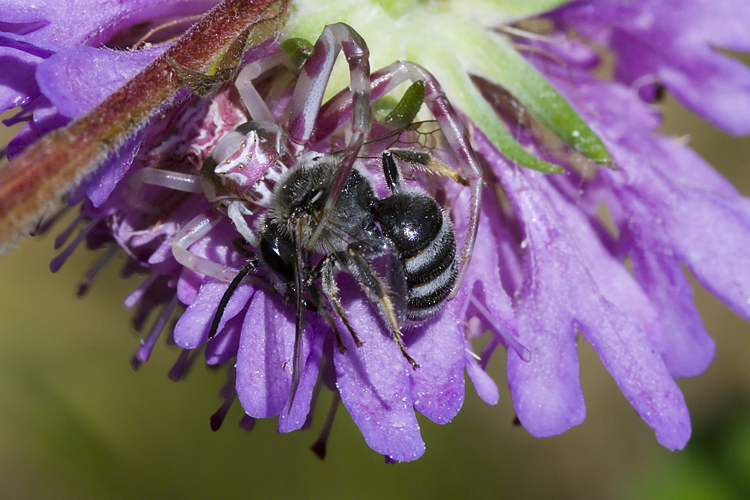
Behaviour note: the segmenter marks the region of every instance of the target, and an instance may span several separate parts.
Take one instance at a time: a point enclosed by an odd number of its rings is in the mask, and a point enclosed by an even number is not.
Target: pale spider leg
[[[140,199],[139,194],[144,185],[156,185],[184,192],[195,193],[203,193],[200,177],[201,176],[146,167],[139,170],[132,175],[128,184],[128,189],[126,193],[126,202],[132,207],[148,212],[158,212],[158,207],[152,205]]]
[[[231,282],[238,272],[236,269],[209,260],[194,253],[189,250],[190,245],[205,236],[217,225],[222,221],[223,215],[213,210],[206,213],[197,215],[182,227],[175,235],[171,244],[173,254],[176,260],[185,267],[205,275],[210,276],[224,282]]]
[[[371,79],[371,99],[378,99],[405,81],[425,81],[425,101],[439,125],[441,130],[460,162],[463,176],[469,184],[471,193],[469,211],[469,218],[466,237],[461,253],[459,270],[456,282],[448,299],[455,298],[468,267],[476,238],[481,207],[482,185],[482,170],[471,147],[467,132],[434,76],[421,66],[407,61],[398,61],[372,74]],[[351,93],[345,90],[327,102],[321,110],[313,140],[319,141],[332,133],[347,121],[352,105]]]
[[[289,123],[289,137],[297,145],[297,153],[305,148],[314,129],[327,84],[337,56],[342,49],[350,67],[351,90],[355,96],[355,108],[360,115],[357,123],[353,123],[352,129],[365,132],[369,125],[369,52],[365,42],[358,33],[346,24],[338,23],[326,26],[315,45],[313,54],[305,63],[298,78],[292,99]]]
[[[276,125],[274,118],[267,105],[255,88],[252,81],[271,68],[282,64],[286,60],[286,55],[282,52],[266,58],[247,64],[240,72],[235,81],[235,85],[245,106],[249,113],[253,121],[267,123]]]
[[[325,90],[338,53],[343,50],[350,69],[350,90],[354,98],[351,119],[351,138],[343,154],[341,165],[322,212],[317,228],[307,243],[307,250],[312,248],[320,235],[346,182],[369,128],[370,85],[369,80],[369,51],[362,37],[348,25],[341,23],[327,25],[315,45],[313,55],[305,62],[297,82],[292,99],[289,123],[289,138],[297,153],[301,152],[308,144],[317,120]]]
[[[145,184],[161,186],[180,191],[194,193],[202,193],[203,191],[199,175],[189,174],[148,167],[145,167],[134,173],[129,182],[129,187],[137,191],[141,189]]]
[[[253,211],[247,207],[247,203],[243,200],[234,200],[229,203],[227,207],[227,214],[237,230],[244,239],[253,247],[258,248],[260,244],[260,239],[255,231],[250,228],[244,216],[245,215],[252,215]]]

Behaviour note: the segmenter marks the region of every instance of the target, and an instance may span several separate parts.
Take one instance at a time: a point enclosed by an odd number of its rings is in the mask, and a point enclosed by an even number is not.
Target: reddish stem
[[[161,56],[90,112],[76,119],[65,127],[51,132],[29,147],[0,171],[0,255],[28,231],[42,213],[61,198],[68,190],[99,165],[130,137],[173,101],[178,92],[185,86],[168,62],[169,57],[186,70],[212,73],[225,68],[229,61],[237,61],[247,44],[254,45],[270,37],[282,28],[287,16],[289,0],[226,0],[209,12]]]

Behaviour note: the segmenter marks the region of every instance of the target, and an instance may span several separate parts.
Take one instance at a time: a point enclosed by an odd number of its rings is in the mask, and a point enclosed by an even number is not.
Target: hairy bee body
[[[295,262],[304,262],[309,268],[310,252],[317,252],[350,272],[373,303],[381,303],[388,296],[400,327],[406,322],[424,322],[440,309],[452,289],[457,276],[456,247],[453,226],[444,210],[425,191],[402,186],[397,176],[390,183],[391,195],[379,200],[366,173],[356,168],[351,171],[318,239],[312,242],[326,200],[338,172],[339,158],[334,155],[314,154],[300,160],[276,186],[272,206],[263,219],[260,228],[262,257],[278,276],[290,283],[294,279]],[[371,264],[373,259],[392,256],[389,278],[382,286]],[[306,273],[313,271],[309,269],[296,271]],[[295,252],[302,254],[298,261]]]

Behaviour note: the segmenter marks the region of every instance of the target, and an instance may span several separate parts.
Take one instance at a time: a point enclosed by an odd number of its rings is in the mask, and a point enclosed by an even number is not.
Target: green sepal
[[[602,165],[613,166],[612,158],[600,138],[595,134],[571,105],[541,74],[518,53],[509,41],[497,34],[484,31],[472,26],[458,26],[454,25],[452,31],[446,34],[454,45],[465,54],[469,71],[498,84],[505,88],[551,131],[572,148],[598,164]]]
[[[517,141],[489,104],[483,97],[466,72],[462,69],[450,64],[449,56],[443,53],[432,53],[430,58],[424,58],[421,64],[431,68],[436,68],[434,74],[443,87],[450,93],[452,103],[473,121],[477,126],[510,162],[545,173],[561,173],[565,170],[558,165],[546,161],[530,153]]]
[[[411,124],[415,119],[424,101],[425,93],[425,83],[421,80],[413,83],[404,93],[400,101],[392,105],[394,99],[389,96],[379,99],[375,103],[374,116],[379,124],[392,128],[403,128]]]
[[[545,12],[568,2],[564,0],[469,0],[445,0],[441,2],[406,2],[406,6],[385,0],[296,0],[288,36],[314,38],[319,35],[324,24],[331,21],[321,3],[337,13],[337,20],[348,23],[370,44],[371,68],[379,68],[399,59],[409,60],[422,65],[435,75],[453,104],[479,127],[509,160],[523,166],[548,173],[562,172],[563,168],[535,156],[524,148],[514,137],[470,79],[469,74],[481,76],[507,90],[554,134],[571,147],[598,164],[612,165],[612,160],[602,142],[572,107],[533,66],[528,63],[503,36],[485,29],[481,25],[499,26]],[[348,72],[345,64],[337,64],[326,92],[327,98],[348,85]],[[399,36],[383,37],[383,26],[389,26]]]
[[[287,38],[281,41],[280,47],[290,60],[295,67],[299,68],[312,56],[314,47],[307,39],[296,37],[294,38]]]

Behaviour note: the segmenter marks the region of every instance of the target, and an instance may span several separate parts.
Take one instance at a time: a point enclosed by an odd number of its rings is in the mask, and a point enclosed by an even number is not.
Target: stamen
[[[177,294],[175,293],[170,302],[166,304],[162,312],[157,319],[148,335],[136,352],[131,360],[131,365],[136,371],[143,363],[147,362],[153,349],[165,326],[172,314],[178,302]]]
[[[56,273],[61,267],[67,259],[93,228],[98,223],[99,219],[94,219],[89,222],[83,230],[81,230],[74,240],[56,257],[50,262],[50,269],[52,273]]]
[[[320,376],[316,381],[313,391],[310,404],[310,409],[306,418],[305,422],[299,430],[310,428],[312,424],[313,420],[314,409],[316,408],[317,402],[323,386]]]
[[[54,244],[54,249],[60,248],[67,240],[75,229],[81,222],[83,219],[83,215],[79,214],[69,225],[69,226],[60,233],[56,238]]]
[[[317,441],[311,446],[311,450],[322,460],[325,459],[327,442],[332,426],[338,406],[341,400],[340,395],[337,391],[334,391],[333,398],[326,421]]]
[[[156,273],[150,273],[147,277],[132,293],[127,296],[124,302],[125,307],[130,309],[136,305],[141,299],[148,289],[155,281],[159,275]]]
[[[195,361],[200,356],[201,349],[196,349],[192,350],[188,349],[183,349],[168,375],[169,379],[173,381],[178,381],[184,378],[188,373]]]
[[[227,381],[220,391],[220,395],[225,399],[221,406],[210,418],[210,426],[213,431],[217,431],[221,426],[229,410],[237,395],[236,390],[236,371],[234,367],[229,367],[227,370]]]
[[[488,362],[497,346],[500,345],[500,341],[497,336],[493,335],[486,343],[482,349],[480,356],[481,360],[479,363],[480,367],[486,371]]]
[[[77,297],[82,297],[88,290],[94,279],[105,265],[119,250],[119,245],[111,245],[106,251],[86,273],[79,286],[77,292]]]
[[[219,430],[235,398],[236,397],[232,397],[226,399],[219,409],[210,417],[210,424],[211,430],[215,432]]]
[[[256,422],[255,418],[249,415],[245,414],[240,421],[239,426],[245,431],[249,432],[253,430]]]
[[[59,220],[70,211],[72,207],[67,204],[65,204],[53,214],[49,217],[42,220],[40,225],[36,229],[33,233],[30,233],[30,235],[35,236],[44,234]]]
[[[472,295],[469,300],[474,307],[484,316],[486,320],[495,331],[518,355],[521,359],[527,362],[531,361],[531,354],[529,350],[514,338],[514,336],[504,328],[486,308],[483,304]]]

